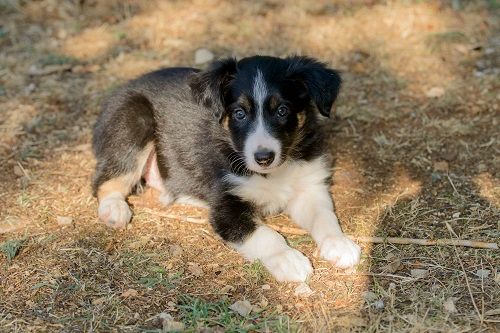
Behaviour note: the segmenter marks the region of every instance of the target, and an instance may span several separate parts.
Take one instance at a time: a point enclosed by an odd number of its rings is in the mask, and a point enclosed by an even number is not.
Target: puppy
[[[264,56],[255,56],[239,60],[229,59],[213,62],[205,72],[190,68],[172,68],[155,71],[130,82],[111,96],[106,102],[94,128],[93,147],[97,162],[92,188],[99,201],[98,214],[101,221],[114,228],[123,228],[131,221],[132,213],[126,201],[128,194],[142,181],[161,192],[160,200],[166,204],[178,201],[193,200],[210,208],[210,223],[221,238],[249,260],[260,260],[278,281],[304,281],[313,271],[310,261],[300,252],[290,247],[281,235],[261,222],[264,215],[286,212],[301,227],[309,232],[319,247],[320,255],[337,267],[346,268],[356,265],[360,258],[360,247],[343,234],[336,217],[329,189],[331,173],[329,163],[324,151],[325,139],[318,122],[320,117],[328,117],[341,85],[340,74],[312,58],[295,56],[284,59]]]

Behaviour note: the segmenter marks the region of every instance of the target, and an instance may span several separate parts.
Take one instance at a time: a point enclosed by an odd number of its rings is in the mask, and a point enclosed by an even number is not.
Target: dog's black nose
[[[275,153],[272,151],[265,149],[259,149],[254,155],[255,161],[261,166],[269,166],[273,161],[275,157]]]

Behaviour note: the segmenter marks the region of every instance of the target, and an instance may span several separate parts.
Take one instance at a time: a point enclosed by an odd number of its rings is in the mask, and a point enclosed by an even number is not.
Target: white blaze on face
[[[261,173],[268,173],[275,167],[280,164],[281,146],[280,142],[267,131],[264,120],[264,105],[268,92],[265,80],[261,71],[257,69],[253,87],[253,97],[256,110],[256,116],[254,128],[247,138],[244,147],[244,153],[247,166],[250,170]],[[266,149],[275,152],[275,159],[270,165],[264,168],[257,164],[253,155],[260,149]]]

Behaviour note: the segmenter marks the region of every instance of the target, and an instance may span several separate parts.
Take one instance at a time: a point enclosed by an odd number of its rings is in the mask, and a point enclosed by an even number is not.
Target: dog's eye
[[[277,115],[280,117],[286,117],[289,113],[290,112],[288,107],[284,105],[281,105],[277,110]]]
[[[234,109],[232,114],[234,119],[238,120],[240,121],[245,119],[246,117],[246,113],[243,109],[239,108],[235,109]]]

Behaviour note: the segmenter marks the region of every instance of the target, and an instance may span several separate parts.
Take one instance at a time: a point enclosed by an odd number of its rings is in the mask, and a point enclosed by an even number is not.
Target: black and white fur
[[[217,234],[249,260],[259,259],[278,281],[304,281],[313,271],[310,261],[300,252],[290,247],[281,235],[262,223],[262,216],[284,211],[300,226],[310,232],[319,247],[321,256],[341,268],[352,267],[360,261],[360,248],[342,233],[334,210],[329,188],[331,174],[329,162],[324,153],[324,137],[318,123],[320,117],[328,116],[339,91],[341,80],[339,74],[314,59],[296,56],[283,59],[263,56],[255,56],[240,60],[228,59],[214,62],[205,72],[190,68],[171,68],[149,73],[127,84],[108,99],[94,129],[93,147],[97,160],[93,189],[99,200],[98,212],[100,219],[111,227],[124,228],[133,216],[125,199],[142,180],[161,192],[161,200],[167,204],[177,201],[189,201],[207,205],[210,209],[210,222]]]

